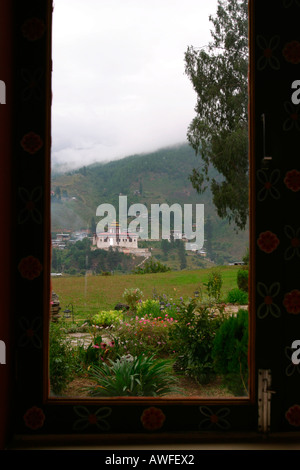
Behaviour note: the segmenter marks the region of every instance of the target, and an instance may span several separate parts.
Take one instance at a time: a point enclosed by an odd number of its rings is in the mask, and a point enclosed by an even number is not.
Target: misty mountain
[[[204,228],[205,243],[204,247],[210,254],[214,258],[228,262],[242,258],[248,245],[248,230],[236,233],[236,227],[219,218],[214,207],[210,190],[208,188],[201,196],[196,192],[189,179],[192,169],[199,166],[201,162],[200,158],[195,156],[193,149],[187,143],[177,146],[165,148],[152,153],[129,156],[120,160],[84,166],[77,170],[60,173],[52,173],[52,191],[51,204],[52,232],[75,231],[82,229],[89,229],[101,219],[96,216],[96,210],[99,205],[105,203],[112,204],[118,212],[120,194],[127,196],[128,207],[135,203],[142,203],[147,207],[150,216],[151,204],[160,204],[165,203],[170,206],[175,203],[182,204],[204,204],[205,223]],[[209,174],[210,178],[220,179],[216,170],[212,169]]]

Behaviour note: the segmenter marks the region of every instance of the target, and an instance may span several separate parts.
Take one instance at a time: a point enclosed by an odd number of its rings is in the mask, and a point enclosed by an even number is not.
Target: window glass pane
[[[247,1],[238,2],[240,8],[232,12],[226,9],[217,17],[217,1],[181,0],[152,1],[140,0],[101,0],[75,1],[57,0],[53,15],[53,81],[51,174],[52,288],[50,334],[50,374],[51,396],[98,398],[116,396],[184,398],[231,398],[248,396],[248,278],[249,256],[248,200],[247,49]],[[214,41],[210,30],[217,31],[228,18],[226,42],[211,49],[208,45]],[[208,170],[207,190],[201,193],[201,172]],[[210,21],[209,14],[219,22]]]

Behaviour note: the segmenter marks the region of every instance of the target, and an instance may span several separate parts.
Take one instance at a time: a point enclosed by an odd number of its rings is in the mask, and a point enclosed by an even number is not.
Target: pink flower
[[[102,341],[100,345],[101,349],[106,349],[107,348],[107,344],[103,342]]]

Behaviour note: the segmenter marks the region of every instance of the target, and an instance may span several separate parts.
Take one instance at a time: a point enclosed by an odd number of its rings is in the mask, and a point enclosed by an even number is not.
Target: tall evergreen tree
[[[189,143],[201,158],[201,166],[193,170],[190,179],[195,189],[201,194],[209,185],[213,196],[213,202],[220,217],[235,222],[239,229],[244,229],[246,225],[248,216],[248,68],[248,0],[218,0],[216,17],[208,17],[214,26],[211,32],[212,40],[206,47],[198,48],[189,46],[185,54],[185,70],[197,94],[197,102],[195,107],[196,115],[190,124],[187,135]],[[212,165],[223,177],[219,180],[208,178],[208,168]]]

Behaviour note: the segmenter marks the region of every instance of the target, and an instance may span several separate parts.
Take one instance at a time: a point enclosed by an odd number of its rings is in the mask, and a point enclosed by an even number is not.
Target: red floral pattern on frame
[[[45,31],[45,24],[40,19],[36,18],[30,18],[24,22],[21,28],[22,33],[24,37],[30,41],[34,41],[40,39],[43,35]]]
[[[286,60],[287,61],[294,64],[299,64],[300,62],[300,45],[299,41],[294,40],[286,44],[283,50],[283,55]]]
[[[299,314],[300,312],[300,291],[296,289],[286,294],[283,301],[283,305],[284,305],[288,313],[295,314]]]
[[[29,153],[33,155],[34,154],[43,146],[43,142],[40,136],[32,131],[23,136],[23,137],[21,141],[21,145],[24,150]]]
[[[287,172],[284,179],[284,183],[287,187],[289,189],[293,191],[294,192],[296,192],[300,190],[300,173],[298,170],[294,169]]]
[[[39,276],[42,270],[42,266],[39,260],[33,256],[29,255],[21,260],[18,266],[18,269],[22,277],[28,279],[28,280],[32,280]]]
[[[299,405],[295,405],[291,407],[290,407],[286,413],[285,416],[288,422],[293,426],[300,426],[300,407]]]
[[[151,431],[154,431],[161,428],[166,418],[164,414],[161,409],[155,407],[151,407],[146,409],[145,409],[141,417],[141,421],[143,425],[144,428]]]
[[[40,428],[44,425],[45,417],[43,410],[35,406],[34,406],[28,410],[25,414],[23,418],[26,426],[32,430],[36,430]]]
[[[260,249],[266,253],[270,253],[274,251],[276,249],[280,242],[276,234],[275,234],[270,231],[267,231],[260,233],[257,243]]]

